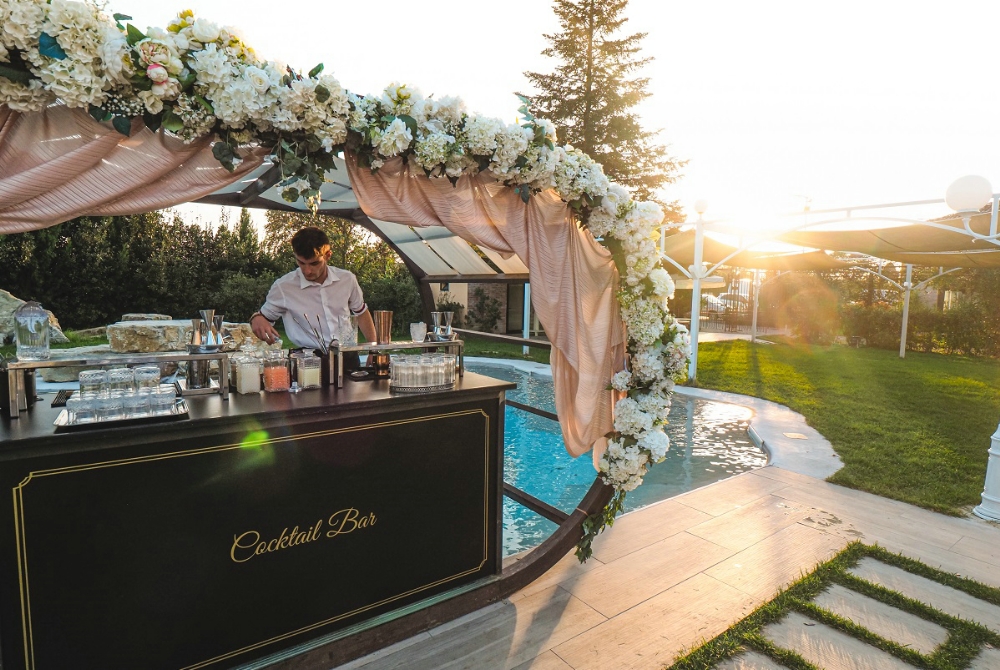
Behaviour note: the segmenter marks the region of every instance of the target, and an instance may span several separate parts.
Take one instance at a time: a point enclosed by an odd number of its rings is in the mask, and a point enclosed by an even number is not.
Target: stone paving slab
[[[937,647],[946,642],[949,634],[946,629],[934,623],[863,595],[835,583],[813,600],[814,604],[856,624],[883,638],[930,656]]]
[[[979,623],[996,632],[1000,632],[1000,608],[989,603],[952,588],[868,557],[860,560],[857,566],[849,571],[857,577],[892,590],[953,616]]]
[[[913,667],[885,652],[841,632],[810,619],[796,612],[792,612],[779,622],[767,626],[762,630],[763,635],[777,646],[794,651],[811,663],[825,670],[909,670]]]
[[[713,670],[788,670],[783,666],[778,664],[768,657],[753,651],[747,651],[735,657],[715,666]]]
[[[993,648],[985,648],[974,660],[968,670],[997,670],[1000,666],[1000,650]]]

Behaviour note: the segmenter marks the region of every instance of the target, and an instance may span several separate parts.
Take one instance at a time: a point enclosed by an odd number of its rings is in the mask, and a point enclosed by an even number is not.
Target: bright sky
[[[1000,127],[995,79],[998,60],[990,30],[1000,24],[1000,3],[986,1],[840,0],[836,2],[631,0],[626,30],[646,30],[645,54],[656,58],[646,71],[653,96],[639,109],[647,128],[663,128],[662,138],[676,156],[690,160],[682,178],[663,194],[681,201],[692,217],[695,199],[708,199],[707,219],[766,221],[773,213],[801,210],[808,198],[814,208],[941,198],[950,182],[964,174],[982,174],[1000,191]],[[200,16],[239,27],[260,55],[307,70],[320,61],[346,87],[358,93],[375,93],[396,79],[430,94],[461,96],[471,110],[513,120],[518,104],[512,92],[529,90],[524,70],[549,71],[554,65],[539,53],[546,45],[542,34],[558,28],[547,2],[513,3],[490,0],[383,0],[366,4],[312,0],[189,0],[176,5],[145,0],[108,0],[109,10],[133,15],[137,26],[166,25],[174,11],[190,6]]]

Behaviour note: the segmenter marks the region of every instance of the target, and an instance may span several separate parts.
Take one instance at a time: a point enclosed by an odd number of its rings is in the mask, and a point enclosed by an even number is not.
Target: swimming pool
[[[625,511],[631,511],[673,496],[764,465],[767,457],[749,438],[747,430],[752,413],[748,408],[697,399],[675,394],[666,431],[672,442],[666,460],[651,469],[642,486],[627,495]],[[595,475],[590,454],[574,460],[565,450],[559,426],[555,422],[508,406],[505,417],[505,481],[568,513],[574,509],[593,482]],[[505,497],[503,514],[504,530],[504,555],[510,555],[537,545],[555,530],[555,524]],[[555,412],[552,380],[506,366],[474,363],[467,366],[472,371],[516,383],[519,389],[508,392],[507,398],[535,407]]]

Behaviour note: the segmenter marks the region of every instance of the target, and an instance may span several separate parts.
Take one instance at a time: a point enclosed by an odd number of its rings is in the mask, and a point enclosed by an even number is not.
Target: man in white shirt
[[[375,328],[356,277],[350,272],[327,264],[332,255],[329,239],[321,229],[314,227],[299,229],[290,242],[299,268],[275,280],[260,311],[251,316],[250,324],[255,336],[269,344],[280,340],[280,336],[273,324],[282,317],[286,334],[297,347],[318,348],[320,344],[312,328],[318,329],[325,345],[348,324],[349,315],[358,316],[358,326],[368,341],[376,341]]]

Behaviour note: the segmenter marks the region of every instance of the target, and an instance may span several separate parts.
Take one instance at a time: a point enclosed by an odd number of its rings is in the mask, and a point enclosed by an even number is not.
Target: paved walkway
[[[679,393],[748,406],[757,413],[751,425],[771,457],[768,467],[730,478],[623,516],[594,542],[594,557],[582,566],[571,553],[541,578],[507,600],[343,666],[339,670],[493,670],[574,670],[661,669],[682,653],[719,634],[854,539],[874,543],[950,572],[1000,588],[1000,528],[981,520],[953,518],[822,481],[842,465],[826,440],[788,408],[755,398],[698,389],[678,388]],[[861,654],[853,638],[840,639],[838,632],[789,617],[765,631],[772,640],[831,670],[907,667],[891,657]],[[833,589],[823,594],[821,606],[865,618],[865,627],[890,625],[876,621],[878,607]],[[889,615],[893,629],[878,628],[921,649],[941,644],[940,631],[913,623],[901,633],[898,624],[907,617]],[[749,653],[720,667],[728,670],[781,667]],[[1000,668],[996,650],[985,650],[975,669]],[[862,563],[866,579],[888,579],[881,564]],[[520,362],[538,374],[546,374],[548,366]],[[985,609],[984,617],[999,614],[995,621],[1000,631],[1000,608]],[[947,612],[938,593],[931,604]]]

